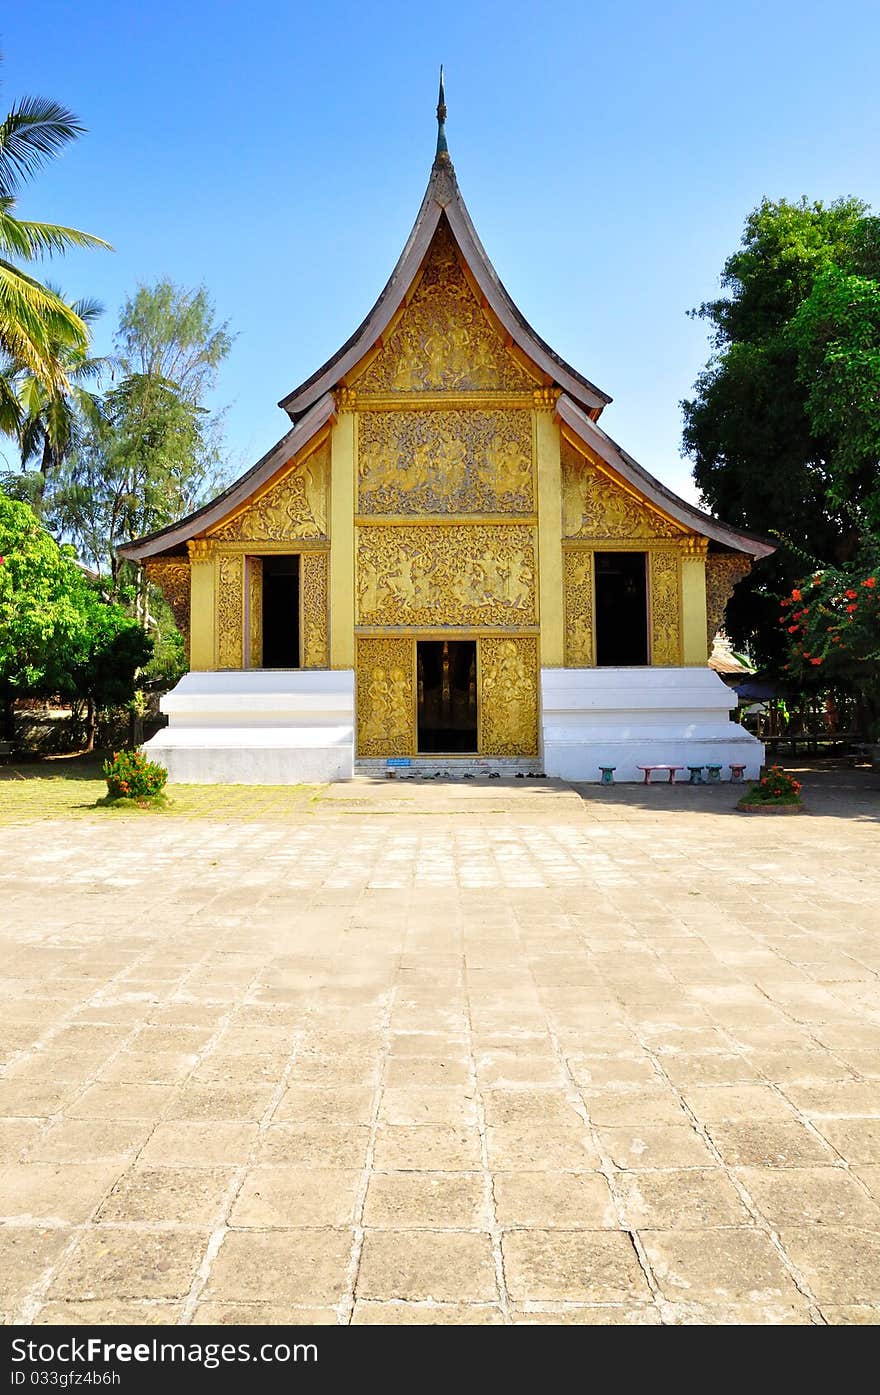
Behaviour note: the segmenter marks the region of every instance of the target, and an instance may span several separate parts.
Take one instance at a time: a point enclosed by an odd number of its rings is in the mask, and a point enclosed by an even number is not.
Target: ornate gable
[[[220,541],[239,542],[285,542],[296,539],[324,539],[327,535],[327,493],[329,474],[329,445],[326,441],[302,463],[295,465],[240,511],[210,530],[209,536]]]
[[[432,241],[420,279],[408,305],[376,355],[361,375],[353,379],[359,393],[438,391],[533,391],[540,378],[532,378],[505,348],[502,337],[487,318],[469,284],[446,222],[442,220]]]
[[[622,540],[680,538],[686,530],[665,517],[614,480],[563,438],[562,447],[563,507],[563,537],[571,539]]]

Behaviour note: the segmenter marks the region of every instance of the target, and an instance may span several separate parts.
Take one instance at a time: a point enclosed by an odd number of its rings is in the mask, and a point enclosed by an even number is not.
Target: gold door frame
[[[540,699],[540,640],[536,629],[518,634],[503,630],[467,630],[462,627],[453,631],[438,629],[357,636],[356,667],[356,747],[358,759],[384,759],[407,756],[417,761],[490,759],[496,757],[535,759],[539,755]],[[473,752],[418,752],[418,642],[445,640],[473,641],[476,646],[477,749]],[[520,676],[519,693],[510,693],[522,710],[520,729],[507,727],[484,691],[487,683],[487,646],[511,646],[506,660]],[[404,667],[409,676],[407,693],[389,680],[394,671]],[[384,676],[373,696],[368,686],[380,670]],[[386,741],[383,726],[391,730]],[[496,663],[504,662],[504,655],[497,656]],[[403,646],[407,645],[409,654],[404,658]]]

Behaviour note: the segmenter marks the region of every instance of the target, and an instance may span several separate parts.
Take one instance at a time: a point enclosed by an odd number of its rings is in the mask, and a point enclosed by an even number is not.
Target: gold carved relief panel
[[[564,552],[564,609],[565,631],[565,666],[570,667],[591,667],[594,663],[594,555],[592,551],[581,549],[571,549]]]
[[[651,649],[651,664],[661,666],[676,666],[681,664],[681,600],[680,555],[678,551],[657,549],[649,552],[649,582]]]
[[[751,557],[736,553],[710,553],[706,558],[707,637],[710,651],[717,631],[724,625],[726,607],[735,587],[750,571],[752,563]]]
[[[239,669],[243,667],[244,617],[244,581],[245,559],[243,555],[220,555],[218,559],[217,634],[217,662],[219,668]]]
[[[504,348],[503,339],[484,314],[460,264],[451,235],[443,225],[434,237],[421,277],[410,302],[380,350],[357,381],[358,393],[433,390],[498,390],[531,391],[536,383]]]
[[[535,532],[527,525],[468,525],[452,526],[360,526],[357,531],[357,621],[362,626],[397,626],[428,627],[463,626],[522,627],[537,622]]]
[[[683,532],[597,468],[564,438],[562,444],[563,516],[563,536],[567,538],[583,538],[631,540],[645,538],[678,538]]]
[[[304,461],[289,472],[237,514],[213,530],[211,537],[222,541],[267,542],[281,543],[301,539],[324,539],[327,535],[327,497],[329,474],[329,444],[325,443]]]
[[[487,637],[480,640],[480,712],[481,754],[485,756],[517,756],[532,757],[538,755],[538,641],[536,636]]]
[[[161,591],[171,610],[178,629],[184,638],[187,652],[189,647],[190,611],[190,564],[186,557],[149,558],[145,564],[147,580]]]
[[[358,434],[358,498],[360,514],[422,514],[533,513],[535,508],[532,421],[530,410],[501,410],[367,412],[360,415]]]
[[[302,668],[322,669],[329,667],[328,610],[328,553],[318,551],[301,553],[300,564],[301,609],[302,617]]]
[[[407,637],[357,638],[356,695],[357,751],[360,757],[405,756],[415,754],[414,640]]]
[[[261,668],[263,661],[263,565],[261,557],[247,557],[246,564],[248,595],[248,667],[253,668]]]

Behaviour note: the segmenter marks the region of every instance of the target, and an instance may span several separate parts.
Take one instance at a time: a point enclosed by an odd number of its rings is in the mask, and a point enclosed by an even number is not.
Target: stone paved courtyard
[[[218,790],[184,816],[118,815],[15,802],[12,784],[0,781],[2,1000],[0,1007],[0,1308],[7,1322],[613,1323],[870,1323],[880,1314],[880,780],[861,772],[814,778],[808,818],[749,818],[733,812],[733,789],[586,789],[541,785],[363,784],[259,796],[257,817],[242,817]]]

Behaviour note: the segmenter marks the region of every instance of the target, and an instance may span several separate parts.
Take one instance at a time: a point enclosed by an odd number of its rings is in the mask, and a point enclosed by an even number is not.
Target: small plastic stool
[[[730,766],[732,783],[742,783],[744,778],[745,764],[731,764]]]
[[[614,773],[617,767],[600,766],[601,776],[600,783],[604,785],[612,785],[614,782]]]
[[[703,777],[702,773],[704,768],[702,765],[694,766],[688,766],[690,785],[703,783]]]
[[[721,776],[721,764],[710,764],[706,766],[708,777],[708,783],[715,783],[720,782]]]

